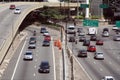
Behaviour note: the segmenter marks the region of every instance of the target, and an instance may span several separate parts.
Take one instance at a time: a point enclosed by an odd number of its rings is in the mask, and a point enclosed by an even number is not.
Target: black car
[[[48,61],[42,61],[40,64],[38,71],[38,72],[43,73],[49,73],[50,71],[50,66]]]
[[[46,40],[44,40],[43,43],[42,47],[43,46],[50,46],[50,41]]]
[[[97,36],[96,35],[92,35],[90,38],[91,41],[96,41],[97,40]]]
[[[89,46],[90,44],[90,40],[84,40],[83,45],[84,46]]]
[[[36,37],[30,37],[29,44],[32,44],[36,43]]]
[[[79,50],[78,53],[78,55],[76,56],[81,57],[87,57],[87,50],[82,49],[84,50]]]
[[[80,36],[79,38],[79,42],[82,42],[87,39],[86,38],[85,36]]]
[[[40,31],[40,33],[44,33],[46,30],[45,26],[44,28],[43,26]]]
[[[70,36],[69,38],[69,42],[75,42],[75,37],[74,36]]]
[[[104,28],[103,31],[104,32],[105,31],[109,32],[109,29],[108,28]]]

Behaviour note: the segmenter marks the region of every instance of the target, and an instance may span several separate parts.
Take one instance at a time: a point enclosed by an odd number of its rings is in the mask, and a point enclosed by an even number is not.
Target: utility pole
[[[86,11],[85,18],[89,18],[89,8],[90,7],[86,8]],[[89,4],[89,0],[86,0],[86,4],[90,5]]]

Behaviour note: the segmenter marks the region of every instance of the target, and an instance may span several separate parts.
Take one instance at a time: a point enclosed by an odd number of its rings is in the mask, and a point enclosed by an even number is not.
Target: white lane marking
[[[36,68],[36,66],[33,67]]]
[[[96,64],[95,60],[93,63]]]
[[[56,80],[56,72],[55,69],[56,71],[55,62],[55,54],[53,44],[53,37],[52,39],[52,50],[53,56],[53,60],[54,72],[54,80]]]
[[[34,76],[36,76],[35,72],[33,75]]]
[[[5,69],[1,69],[0,72],[2,75]]]
[[[119,55],[117,58],[118,59],[120,59]]]
[[[109,64],[112,64],[110,61]]]
[[[13,78],[14,78],[17,67],[20,60],[20,58],[21,56],[26,43],[26,39],[20,53],[16,64],[12,75],[11,80],[13,80]]]
[[[35,59],[35,62],[37,62],[37,59]]]
[[[100,67],[100,71],[103,71],[102,67],[101,69]]]

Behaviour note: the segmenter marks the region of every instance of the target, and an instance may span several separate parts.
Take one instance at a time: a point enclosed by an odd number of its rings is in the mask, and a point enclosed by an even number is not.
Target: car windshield
[[[42,68],[48,68],[49,67],[49,63],[47,62],[42,62],[40,66]]]
[[[30,52],[26,52],[25,56],[26,55],[32,55],[32,53]]]
[[[45,43],[46,43],[50,42],[47,40],[42,41]]]
[[[15,10],[19,10],[21,9],[17,9]]]
[[[81,50],[81,52],[86,53],[84,52],[88,52],[85,50]]]
[[[69,27],[68,29],[72,30],[76,28],[73,27]]]
[[[31,37],[30,40],[35,40],[35,38],[33,37]]]
[[[96,53],[99,55],[103,55],[103,53]]]
[[[107,78],[107,80],[113,80],[113,78]]]

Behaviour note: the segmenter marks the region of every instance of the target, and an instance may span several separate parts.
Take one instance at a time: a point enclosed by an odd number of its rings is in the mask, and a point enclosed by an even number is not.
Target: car
[[[90,38],[91,41],[96,41],[97,40],[97,36],[95,35],[91,35]]]
[[[24,55],[24,60],[33,60],[33,52],[31,51],[26,51]]]
[[[67,27],[67,32],[66,30],[67,34],[75,34],[76,30],[75,32],[75,26],[71,25]]]
[[[16,8],[14,12],[14,14],[20,14],[21,13],[21,9],[20,8]]]
[[[103,28],[103,32],[107,31],[108,33],[109,31],[109,29],[107,28]]]
[[[96,47],[94,45],[90,45],[87,47],[87,51],[92,52],[96,52]]]
[[[46,31],[48,30],[44,31],[43,36],[49,36],[50,35],[48,31]]]
[[[70,36],[69,38],[69,42],[75,42],[75,37],[74,36]]]
[[[120,35],[115,35],[114,37],[113,35],[113,40],[116,41],[120,41]]]
[[[28,49],[35,49],[36,48],[36,44],[34,42],[33,44],[29,44]]]
[[[118,30],[115,30],[116,34],[120,34],[120,29],[116,29]]]
[[[38,71],[38,72],[43,73],[49,73],[50,71],[50,66],[48,61],[42,61],[40,64]]]
[[[50,41],[46,40],[44,40],[42,46],[50,46]]]
[[[104,56],[102,52],[95,52],[94,57],[95,59],[99,59],[104,60]]]
[[[51,41],[51,37],[52,36],[48,35],[44,37],[44,41],[45,40]]]
[[[29,44],[32,44],[36,43],[36,37],[30,37]]]
[[[109,37],[109,32],[108,31],[104,31],[102,34],[103,37]]]
[[[105,76],[100,80],[114,80],[116,79],[112,76]]]
[[[11,8],[11,10],[16,8],[17,7],[13,4],[11,4],[9,8],[10,10]]]
[[[83,50],[80,50],[78,51],[78,55],[76,56],[81,57],[87,57],[87,50],[81,49]]]
[[[44,33],[47,29],[45,27],[41,27],[40,32],[40,33]]]
[[[96,41],[96,45],[103,45],[103,40],[99,39]]]
[[[83,41],[83,46],[89,46],[90,44],[90,40],[87,40],[87,39]]]
[[[120,28],[116,27],[118,26],[114,26],[113,25],[112,30],[116,30]]]
[[[78,32],[78,36],[85,36],[85,32],[82,30]]]
[[[86,38],[85,36],[80,36],[79,38],[79,42],[82,42],[87,39]]]
[[[77,28],[77,31],[78,33],[82,31],[84,29],[82,28]]]

